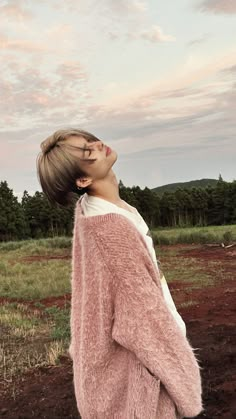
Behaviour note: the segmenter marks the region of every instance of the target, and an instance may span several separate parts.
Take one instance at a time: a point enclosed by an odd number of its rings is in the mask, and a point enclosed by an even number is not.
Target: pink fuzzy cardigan
[[[83,215],[79,200],[75,208],[72,257],[71,335],[69,352],[73,362],[74,387],[78,410],[83,419],[172,419],[197,416],[203,409],[202,400],[202,386],[199,365],[193,349],[168,310],[163,295],[158,272],[151,258],[145,242],[141,235],[128,219],[118,214],[109,214],[87,217]]]

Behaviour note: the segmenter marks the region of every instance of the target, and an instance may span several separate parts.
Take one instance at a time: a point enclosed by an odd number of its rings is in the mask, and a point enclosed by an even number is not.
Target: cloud
[[[85,91],[78,86],[86,81],[78,79],[75,88],[70,88],[70,74],[76,80],[75,74],[83,72],[83,68],[80,62],[65,61],[56,67],[54,74],[45,76],[42,72],[29,68],[17,76],[21,83],[18,87],[22,89],[28,79],[29,83],[26,94],[21,105],[22,96],[14,95],[11,112],[6,111],[6,115],[15,115],[14,106],[17,102],[18,118],[24,118],[25,112],[30,118],[31,127],[27,130],[22,126],[19,130],[13,120],[11,126],[0,131],[0,142],[5,144],[0,159],[0,166],[4,174],[7,173],[9,179],[17,177],[13,173],[21,172],[24,186],[15,188],[17,190],[32,188],[32,180],[35,176],[35,159],[38,152],[40,142],[58,128],[76,126],[86,129],[97,135],[118,152],[118,175],[127,183],[141,184],[143,175],[147,176],[156,164],[162,162],[168,173],[173,173],[172,163],[177,160],[179,165],[190,160],[192,164],[208,154],[210,160],[220,155],[225,159],[235,154],[236,83],[225,81],[226,70],[233,72],[234,66],[218,69],[201,85],[194,87],[193,83],[186,81],[185,85],[148,91],[137,97],[130,97],[129,102],[113,105],[100,105],[98,101],[91,104],[86,100],[82,105],[79,98]],[[11,90],[12,84],[5,84],[4,100],[6,104]],[[9,162],[8,155],[13,157]],[[153,176],[153,187],[156,182]],[[162,184],[166,181],[164,175]],[[13,69],[16,63],[12,63]]]
[[[0,89],[1,93],[0,100],[0,111],[1,115],[0,126],[1,131],[7,126],[11,126],[15,129],[21,129],[25,124],[32,127],[39,124],[42,125],[53,122],[58,123],[63,119],[69,117],[82,117],[84,113],[84,102],[89,103],[89,91],[87,85],[88,77],[81,63],[77,61],[61,61],[53,70],[46,72],[42,69],[27,65],[23,66],[14,60],[6,63],[2,71],[2,76],[0,80]]]
[[[148,14],[148,10],[149,2],[146,0],[103,0],[101,3],[96,0],[81,0],[78,2],[75,0],[68,0],[57,5],[59,7],[63,7],[65,10],[69,8],[74,10],[74,13],[78,12],[80,18],[87,26],[88,18],[91,29],[91,34],[95,33],[94,32],[93,28],[96,28],[96,32],[111,40],[123,39],[126,41],[127,39],[132,33],[137,32],[137,27],[141,33],[141,29],[150,24],[150,18]]]
[[[153,43],[160,42],[176,41],[176,38],[170,35],[165,35],[160,27],[156,25],[154,25],[148,30],[141,31],[140,36],[140,37]]]
[[[80,13],[89,14],[98,13],[102,16],[104,10],[109,11],[115,14],[123,15],[132,14],[141,14],[147,11],[148,5],[148,0],[103,0],[101,3],[96,0],[67,0],[63,1],[59,0],[51,0],[50,3],[54,8],[62,8],[65,10],[73,11],[77,11]],[[46,4],[47,0],[41,0]]]
[[[59,39],[62,40],[66,37],[67,38],[72,33],[73,29],[71,24],[67,24],[61,23],[63,24],[50,25],[50,27],[46,29],[44,33],[47,37],[47,39],[53,40],[57,40],[57,43]]]
[[[87,107],[86,126],[106,141],[110,142],[119,153],[129,154],[151,150],[161,147],[191,147],[198,143],[202,148],[211,147],[214,143],[218,151],[223,146],[232,150],[235,148],[236,83],[225,78],[221,68],[216,68],[214,74],[212,69],[210,81],[204,82],[202,86],[195,87],[193,82],[186,78],[185,86],[152,90],[130,98],[113,106],[95,104]],[[235,67],[231,65],[231,70]]]
[[[120,34],[118,32],[116,33],[111,30],[109,30],[107,34],[108,38],[113,41],[118,40],[120,38]]]
[[[18,28],[9,29],[9,24],[4,26],[0,32],[0,53],[4,51],[4,55],[8,52],[22,52],[20,59],[23,61],[26,55],[34,54],[34,63],[36,66],[37,60],[40,62],[48,60],[47,53],[57,57],[53,57],[53,61],[58,62],[64,56],[70,56],[76,41],[76,46],[78,49],[78,39],[73,25],[64,23],[54,24],[48,25],[43,28],[36,23],[31,25],[22,25],[20,29]],[[79,46],[81,49],[81,41]]]
[[[235,0],[204,0],[196,7],[203,12],[212,12],[216,14],[235,14],[236,12],[236,4]]]
[[[91,105],[86,97],[86,79],[82,65],[78,62],[66,61],[57,66],[53,74],[45,75],[38,70],[29,67],[23,71],[19,66],[15,83],[2,79],[0,88],[2,93],[1,107],[2,121],[7,127],[7,123],[16,129],[19,117],[24,123],[24,118],[28,118],[32,127],[36,124],[39,129],[61,125],[64,121],[66,125],[83,124],[85,128],[90,127],[94,133],[98,132],[106,138],[111,139],[122,151],[131,152],[133,144],[137,142],[140,150],[152,148],[156,141],[156,136],[158,132],[159,143],[168,146],[173,143],[173,133],[178,130],[180,134],[175,137],[183,144],[196,141],[196,136],[192,134],[194,124],[210,123],[212,132],[231,129],[234,123],[235,105],[235,85],[226,85],[223,92],[224,80],[212,82],[202,87],[195,88],[191,86],[152,91],[129,99],[129,103],[110,106],[101,105],[95,102]],[[17,69],[16,63],[13,62],[11,68]],[[208,135],[205,128],[201,135]],[[200,135],[199,124],[196,135]],[[224,128],[227,119],[228,129]],[[23,127],[19,126],[19,133]],[[220,90],[217,94],[217,86]],[[218,120],[221,121],[218,128]]]
[[[23,40],[12,40],[3,34],[0,34],[0,50],[13,50],[17,51],[30,52],[30,53],[46,51],[48,48],[45,44],[33,41]]]
[[[201,44],[206,43],[209,39],[211,35],[208,33],[205,34],[198,38],[193,39],[186,44],[191,47],[192,47],[192,46]]]
[[[148,0],[103,0],[101,3],[96,0],[67,0],[63,2],[56,0],[51,0],[50,7],[53,7],[57,9],[62,9],[66,12],[72,12],[76,15],[77,13],[80,20],[80,28],[78,28],[78,34],[80,29],[84,25],[88,26],[88,18],[91,29],[88,38],[94,34],[94,28],[96,28],[96,32],[98,35],[113,41],[123,39],[124,41],[138,39],[144,39],[153,42],[160,42],[173,40],[173,37],[164,34],[161,28],[154,24],[149,30],[144,28],[150,25],[150,18],[147,12],[149,4]],[[81,36],[82,41],[83,43],[84,34],[82,31]],[[41,0],[45,3],[47,0]]]
[[[0,3],[0,12],[1,16],[5,16],[9,19],[11,19],[22,22],[26,20],[30,20],[33,18],[33,14],[29,8],[28,7],[28,1],[24,0],[7,0]]]
[[[223,69],[222,70],[223,73],[227,73],[231,75],[234,74],[236,74],[236,64],[227,68]]]
[[[120,1],[114,0],[106,0],[107,5],[111,8],[112,11],[116,13],[117,12],[121,14],[132,13],[141,13],[146,12],[147,8],[148,8],[147,1],[129,0],[118,0]]]
[[[74,84],[76,80],[87,80],[87,75],[83,68],[83,67],[80,62],[79,62],[67,61],[69,62],[64,62],[57,67],[56,74],[58,74],[63,81]]]
[[[108,30],[108,37],[112,40],[117,40],[123,38],[127,41],[140,40],[144,40],[152,43],[171,42],[177,41],[174,36],[165,34],[162,28],[158,25],[151,25],[149,28],[150,20],[147,14],[148,7],[147,2],[126,1],[124,0],[118,2],[114,0],[109,3],[110,10],[113,12],[110,16],[112,20],[117,18],[117,12],[125,15],[126,24],[123,23],[123,28],[119,25],[115,30],[116,24]]]
[[[152,25],[149,29],[137,30],[137,28],[134,29],[136,30],[130,30],[123,35],[126,41],[143,40],[153,43],[170,42],[175,42],[176,38],[170,35],[168,35],[164,34],[162,29],[160,26],[156,25]],[[116,33],[114,30],[110,30],[107,35],[113,41],[119,40],[122,36],[119,30],[118,29]]]

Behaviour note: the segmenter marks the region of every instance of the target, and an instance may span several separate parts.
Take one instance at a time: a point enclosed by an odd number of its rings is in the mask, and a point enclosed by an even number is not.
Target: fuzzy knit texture
[[[131,222],[125,217],[119,214],[108,214],[88,217],[84,217],[79,199],[75,206],[72,255],[72,276],[71,315],[70,319],[71,337],[69,352],[73,362],[74,389],[78,408],[82,419],[172,419],[197,416],[203,409],[202,398],[202,387],[199,362],[189,341],[183,334],[167,307],[164,298],[158,271],[151,257],[144,239]]]
[[[155,250],[151,233],[148,226],[143,218],[139,213],[136,208],[130,205],[123,200],[126,208],[117,206],[115,204],[103,199],[96,196],[92,196],[85,193],[81,199],[81,207],[84,215],[87,216],[101,215],[109,213],[118,213],[123,215],[131,221],[141,234],[145,241],[148,249],[154,263],[159,271]],[[163,273],[162,272],[161,280],[161,284],[163,292],[164,297],[166,301],[167,305],[182,331],[186,336],[186,326],[182,318],[178,312],[170,292],[167,282]]]

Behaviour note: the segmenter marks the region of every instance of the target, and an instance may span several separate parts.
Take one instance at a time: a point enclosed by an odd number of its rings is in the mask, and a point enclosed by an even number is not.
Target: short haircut
[[[76,184],[76,179],[87,175],[79,166],[79,157],[70,151],[72,146],[66,141],[69,137],[82,137],[89,141],[99,141],[99,139],[90,133],[80,129],[68,128],[70,129],[62,129],[58,130],[48,137],[40,144],[41,150],[37,157],[36,163],[37,169],[37,175],[43,191],[51,203],[61,205],[59,206],[67,207],[73,204],[77,201],[79,195],[88,191],[88,188],[83,188],[83,190],[79,191]]]

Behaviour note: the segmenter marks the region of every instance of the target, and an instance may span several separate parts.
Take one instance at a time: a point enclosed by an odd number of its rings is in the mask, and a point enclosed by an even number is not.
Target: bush
[[[223,240],[224,244],[228,245],[229,244],[233,241],[233,236],[232,231],[226,231],[223,235]]]
[[[159,245],[168,245],[173,244],[172,240],[171,240],[167,237],[163,235],[153,234],[153,240],[154,246]]]

